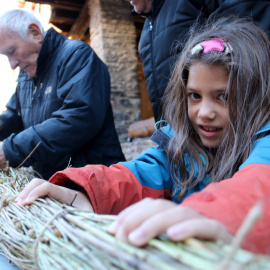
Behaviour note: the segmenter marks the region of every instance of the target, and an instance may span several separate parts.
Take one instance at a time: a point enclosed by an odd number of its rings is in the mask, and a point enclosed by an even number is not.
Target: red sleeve
[[[108,167],[101,165],[90,165],[80,168],[69,168],[63,171],[59,172],[52,176],[49,182],[59,185],[65,186],[69,179],[85,189],[89,197],[95,212],[99,214],[117,214],[122,210],[146,197],[157,198],[169,198],[170,190],[156,190],[142,185],[131,171],[126,166],[119,164]]]
[[[203,191],[193,194],[180,205],[190,207],[207,217],[215,219],[223,223],[232,234],[236,234],[243,221],[251,207],[258,201],[263,201],[263,216],[255,225],[246,237],[243,243],[242,247],[253,252],[258,253],[270,254],[270,171],[270,165],[260,164],[252,164],[246,166],[238,172],[231,178],[218,183],[213,183],[206,187]]]

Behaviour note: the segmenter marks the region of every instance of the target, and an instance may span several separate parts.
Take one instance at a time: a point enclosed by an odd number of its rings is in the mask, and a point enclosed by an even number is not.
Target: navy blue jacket
[[[108,166],[119,161],[123,161],[124,157],[121,148],[115,128],[112,110],[110,102],[110,77],[106,66],[86,43],[74,40],[68,40],[51,28],[46,34],[39,53],[37,65],[37,75],[35,79],[29,78],[26,72],[21,71],[18,77],[18,82],[16,91],[7,104],[7,109],[0,117],[0,140],[4,139],[3,146],[4,153],[11,167],[15,167],[21,164],[39,142],[40,144],[22,166],[32,166],[44,179],[48,179],[52,174],[69,166],[80,167],[89,164],[103,164]]]
[[[153,5],[152,13],[145,15],[147,17],[144,26],[141,36],[139,46],[139,51],[141,59],[143,63],[143,69],[146,80],[149,97],[151,101],[154,115],[156,121],[160,120],[162,111],[162,104],[161,100],[167,85],[172,67],[177,55],[181,49],[174,50],[179,42],[183,44],[186,40],[191,26],[195,23],[199,15],[202,22],[211,16],[218,16],[232,14],[240,15],[241,17],[252,16],[255,20],[259,22],[262,27],[270,33],[270,0],[181,0],[153,0],[152,7]]]

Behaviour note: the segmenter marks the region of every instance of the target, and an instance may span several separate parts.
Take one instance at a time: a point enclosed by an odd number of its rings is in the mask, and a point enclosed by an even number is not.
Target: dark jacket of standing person
[[[143,70],[146,80],[149,97],[151,101],[154,117],[156,121],[160,120],[162,111],[162,104],[161,100],[168,81],[173,64],[179,51],[174,49],[180,43],[184,43],[191,27],[196,21],[199,15],[201,20],[205,20],[211,16],[218,16],[231,14],[240,15],[241,17],[252,16],[269,34],[270,28],[270,4],[269,0],[200,0],[192,0],[188,1],[184,0],[153,0],[152,5],[152,12],[148,14],[144,14],[146,18],[140,40],[139,47],[139,51],[143,66]]]
[[[115,128],[112,110],[110,102],[110,77],[106,66],[86,43],[74,40],[68,40],[51,28],[45,35],[37,60],[37,72],[35,78],[29,78],[26,72],[20,70],[16,92],[11,98],[7,105],[7,109],[0,117],[0,140],[4,139],[3,150],[10,166],[15,167],[19,166],[39,143],[41,143],[25,162],[23,166],[32,166],[46,180],[57,171],[69,166],[80,167],[89,164],[101,164],[108,165],[124,160],[124,158]]]

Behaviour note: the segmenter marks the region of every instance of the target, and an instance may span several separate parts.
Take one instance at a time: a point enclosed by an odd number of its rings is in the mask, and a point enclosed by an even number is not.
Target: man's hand
[[[93,208],[87,195],[82,192],[80,192],[63,187],[53,184],[45,180],[34,178],[31,182],[27,184],[15,201],[16,203],[22,206],[32,204],[37,198],[48,196],[62,203],[70,205],[72,202],[72,206],[73,206],[82,210],[85,210],[93,212]]]
[[[227,243],[228,243],[232,240],[232,236],[223,224],[215,220],[204,217],[191,208],[183,207],[167,200],[159,199],[153,199],[147,198],[129,207],[120,213],[115,222],[109,228],[110,233],[115,234],[118,239],[128,242],[136,246],[143,246],[151,239],[161,234],[166,233],[170,240],[175,241],[181,241],[191,237],[197,237],[203,239],[215,240],[220,239]]]
[[[2,144],[3,146],[3,142],[0,142],[0,169],[3,169],[7,167],[8,163],[6,159],[5,155],[3,151]]]
[[[148,119],[139,121],[134,123],[130,125],[128,129],[128,133],[130,138],[143,138],[152,136],[155,131],[155,121],[153,117]]]

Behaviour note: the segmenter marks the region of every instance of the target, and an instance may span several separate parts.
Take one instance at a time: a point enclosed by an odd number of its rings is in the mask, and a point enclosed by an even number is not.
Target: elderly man
[[[57,171],[69,166],[80,167],[89,164],[101,164],[108,165],[124,160],[124,158],[115,128],[110,99],[110,77],[106,66],[86,43],[67,39],[53,29],[44,32],[38,20],[31,14],[23,10],[10,10],[0,17],[0,53],[7,56],[12,69],[19,67],[20,71],[16,91],[7,104],[7,110],[0,115],[0,141],[4,140],[0,145],[0,164],[3,169],[8,164],[14,168],[20,165],[33,167],[40,177],[47,179]]]
[[[270,0],[206,0],[200,1],[196,0],[192,1],[180,0],[127,0],[134,8],[134,12],[146,17],[146,19],[141,36],[139,46],[139,52],[143,65],[143,69],[146,80],[147,88],[150,100],[151,100],[154,117],[143,121],[136,122],[129,127],[129,135],[131,138],[140,137],[147,137],[153,134],[154,128],[154,123],[161,119],[162,111],[162,98],[170,76],[171,68],[178,54],[182,50],[179,46],[175,49],[177,45],[184,43],[192,25],[199,19],[204,21],[210,17],[232,14],[243,17],[252,16],[269,34],[270,28]]]

